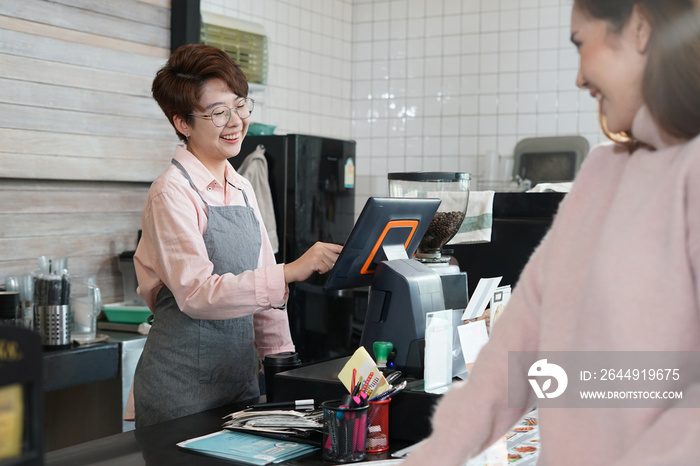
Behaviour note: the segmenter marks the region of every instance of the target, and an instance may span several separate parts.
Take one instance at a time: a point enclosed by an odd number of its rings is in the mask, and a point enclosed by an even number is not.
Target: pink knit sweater
[[[592,150],[559,210],[553,226],[526,266],[488,344],[483,348],[467,383],[454,386],[436,408],[431,438],[407,458],[406,465],[460,465],[496,441],[528,410],[508,407],[507,351],[700,351],[700,136],[688,142],[678,142],[662,134],[644,106],[635,117],[632,133],[654,149],[642,148],[631,155],[616,144],[604,144]],[[694,385],[684,390],[681,407],[668,409],[654,408],[539,409],[541,449],[538,465],[683,465],[700,463],[697,447],[700,431],[700,387]],[[529,386],[519,394],[531,407],[537,400]]]

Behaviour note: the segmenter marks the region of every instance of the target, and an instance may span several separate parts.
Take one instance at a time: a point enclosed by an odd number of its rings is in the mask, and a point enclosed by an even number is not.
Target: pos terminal
[[[419,261],[411,259],[436,212],[440,204],[440,199],[424,198],[369,198],[348,238],[324,287],[325,290],[337,290],[370,285],[369,301],[360,343],[373,357],[373,342],[378,341],[388,341],[393,343],[395,354],[394,363],[396,368],[409,375],[422,379],[426,313],[446,309],[441,277],[437,272]]]

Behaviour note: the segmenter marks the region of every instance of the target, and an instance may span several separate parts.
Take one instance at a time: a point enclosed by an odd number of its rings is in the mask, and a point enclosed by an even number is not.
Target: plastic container
[[[86,294],[71,296],[71,303],[73,314],[73,318],[72,339],[80,343],[86,343],[95,340],[97,336],[96,332],[97,328],[96,323],[97,317],[102,308],[100,288],[96,286],[96,278],[92,277],[88,281]]]
[[[461,172],[406,172],[404,173],[388,173],[389,191],[390,197],[415,198],[441,198],[441,203],[436,214],[417,248],[416,258],[425,262],[433,262],[450,261],[441,258],[443,246],[457,234],[465,217],[469,198],[470,174]]]
[[[259,123],[250,123],[248,130],[248,135],[273,135],[276,128],[276,126]]]
[[[132,306],[122,303],[115,303],[113,304],[107,304],[102,306],[102,310],[109,322],[118,323],[138,323],[136,324],[147,322],[148,319],[152,314],[150,310],[147,306]]]

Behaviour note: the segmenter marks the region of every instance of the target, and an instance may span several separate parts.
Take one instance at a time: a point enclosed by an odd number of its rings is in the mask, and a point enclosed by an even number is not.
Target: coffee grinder
[[[462,272],[459,267],[449,254],[453,252],[444,247],[458,232],[465,218],[469,198],[470,174],[457,172],[406,172],[388,174],[389,191],[391,198],[440,199],[440,204],[421,240],[411,261],[419,262],[422,267],[413,272],[428,280],[427,271],[432,271],[439,277],[438,281],[445,304],[440,309],[453,310],[453,325],[459,325],[461,315],[468,302],[468,285],[466,272]],[[408,358],[405,364],[409,372],[422,374],[424,357],[422,353],[416,357],[411,351],[418,347],[422,350],[425,321],[414,324],[420,339],[411,343]],[[386,276],[380,281],[378,276],[372,284],[372,289],[384,287],[388,296],[399,289],[396,281],[388,281]],[[425,315],[413,311],[413,319],[425,319]],[[363,334],[370,333],[366,322]],[[370,300],[370,308],[377,305]],[[381,328],[375,332],[387,332]],[[382,324],[372,324],[380,328]],[[403,362],[398,357],[396,363]],[[464,365],[456,363],[457,368]],[[368,309],[369,316],[372,309]]]

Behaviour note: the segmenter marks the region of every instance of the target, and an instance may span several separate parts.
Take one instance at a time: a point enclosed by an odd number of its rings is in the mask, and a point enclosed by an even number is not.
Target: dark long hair
[[[628,22],[635,6],[638,5],[652,28],[647,50],[647,62],[643,79],[643,97],[651,114],[659,126],[669,135],[682,139],[690,139],[700,133],[700,14],[697,8],[698,0],[575,0],[575,6],[592,17],[607,21],[611,32],[619,32]],[[621,142],[618,135],[611,135],[605,126],[604,118],[600,118],[604,132],[613,140]]]

